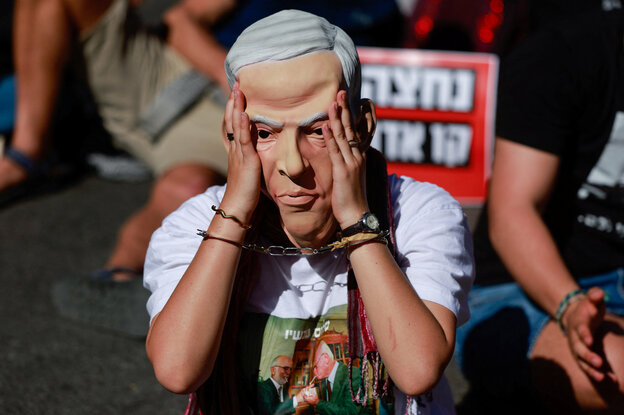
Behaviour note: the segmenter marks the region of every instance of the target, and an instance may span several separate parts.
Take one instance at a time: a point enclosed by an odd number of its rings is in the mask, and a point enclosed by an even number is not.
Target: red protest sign
[[[378,120],[377,130],[372,145],[384,153],[388,161],[389,172],[412,177],[418,180],[434,183],[444,188],[463,204],[480,204],[485,200],[487,181],[490,172],[498,65],[498,58],[492,54],[398,49],[358,48],[362,66],[362,96],[372,99],[376,105]]]

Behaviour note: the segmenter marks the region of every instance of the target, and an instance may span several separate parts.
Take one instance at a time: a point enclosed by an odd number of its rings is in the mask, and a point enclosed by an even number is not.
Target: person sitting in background
[[[271,13],[279,4],[256,1],[236,2],[232,0],[205,1],[201,0],[142,1],[114,0],[19,0],[15,12],[15,50],[18,85],[16,126],[10,145],[0,161],[0,192],[24,182],[37,166],[45,151],[61,76],[67,65],[83,76],[92,93],[104,126],[112,137],[114,145],[147,165],[156,178],[148,201],[122,225],[117,242],[103,268],[90,273],[87,278],[64,277],[53,288],[54,303],[62,315],[136,335],[145,335],[148,327],[147,315],[142,308],[146,294],[141,285],[140,278],[149,238],[165,216],[179,206],[181,202],[213,185],[222,183],[227,169],[227,155],[219,141],[220,128],[224,105],[229,91],[223,68],[226,50],[243,28],[259,15]],[[363,3],[360,16],[346,10],[352,2],[344,0],[327,12],[341,16],[365,43],[371,44],[381,23],[386,24],[397,9],[392,1]]]
[[[527,397],[536,394],[548,408],[548,413],[571,413],[598,411],[602,413],[624,413],[624,178],[624,118],[623,13],[619,11],[586,14],[547,28],[521,46],[503,63],[498,100],[497,135],[488,200],[475,234],[476,284],[470,295],[472,320],[458,331],[457,357],[471,386],[485,393],[477,405],[496,411],[500,402],[514,406],[514,402],[532,405]]]
[[[159,383],[175,393],[192,393],[188,413],[229,414],[257,412],[258,368],[267,367],[266,359],[281,354],[297,356],[296,386],[312,397],[314,347],[323,341],[339,351],[348,364],[350,403],[363,413],[454,413],[453,400],[443,373],[453,351],[456,326],[468,320],[467,293],[471,285],[473,268],[471,240],[462,207],[442,188],[405,177],[387,176],[384,157],[369,146],[377,123],[373,102],[360,98],[361,70],[355,45],[343,30],[316,15],[289,9],[262,19],[245,29],[228,53],[225,66],[232,92],[225,108],[223,142],[229,155],[227,186],[214,186],[188,201],[166,218],[151,240],[146,259],[144,282],[152,293],[147,305],[152,320],[145,347]]]
[[[127,0],[19,0],[15,6],[15,63],[17,78],[17,104],[16,123],[10,147],[0,162],[0,190],[26,179],[28,171],[43,154],[63,70],[70,65],[83,74],[92,93],[104,126],[118,148],[125,150],[149,166],[156,176],[149,200],[121,228],[117,243],[105,267],[93,273],[89,281],[61,280],[53,291],[55,302],[62,314],[104,325],[133,334],[145,334],[147,321],[139,305],[123,311],[121,304],[124,298],[145,298],[140,276],[149,238],[165,216],[179,206],[181,202],[215,184],[222,183],[227,167],[227,156],[219,141],[219,127],[224,105],[211,97],[220,95],[227,86],[221,67],[226,51],[204,29],[205,22],[214,22],[229,11],[230,1],[207,2],[181,1],[163,15],[168,29],[166,41],[150,33],[134,18],[136,9]],[[187,98],[186,107],[174,105]],[[121,284],[111,284],[112,281],[128,281]]]

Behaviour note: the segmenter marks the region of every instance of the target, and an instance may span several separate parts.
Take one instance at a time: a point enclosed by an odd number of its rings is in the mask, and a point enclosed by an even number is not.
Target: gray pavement
[[[116,231],[126,217],[146,199],[150,183],[131,184],[114,183],[94,178],[89,178],[59,192],[13,205],[0,211],[0,280],[3,286],[0,297],[0,414],[182,414],[187,397],[172,395],[157,383],[145,354],[143,341],[80,325],[56,316],[49,294],[52,282],[58,277],[70,273],[84,273],[101,266],[107,257],[116,237]]]
[[[139,415],[182,414],[188,398],[169,393],[157,383],[145,354],[143,340],[124,337],[114,333],[85,326],[63,319],[55,313],[50,297],[50,288],[56,278],[69,274],[83,274],[99,267],[104,263],[115,240],[117,230],[125,219],[146,200],[151,183],[116,183],[93,177],[86,178],[58,192],[19,202],[0,211],[0,280],[3,286],[0,295],[0,414],[8,415],[17,414],[135,414]],[[457,402],[468,388],[453,361],[447,372]],[[473,224],[476,209],[468,209],[469,219]]]

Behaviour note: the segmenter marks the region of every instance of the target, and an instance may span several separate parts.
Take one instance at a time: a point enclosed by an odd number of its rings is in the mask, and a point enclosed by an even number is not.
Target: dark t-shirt
[[[325,18],[331,23],[343,29],[352,39],[357,46],[375,46],[398,47],[402,39],[402,17],[395,0],[300,0],[296,2],[289,2],[282,0],[239,0],[235,10],[213,28],[213,32],[218,41],[226,48],[230,48],[240,33],[247,27],[258,20],[284,9],[296,9],[312,13]]]
[[[14,72],[12,56],[12,31],[13,27],[12,22],[14,4],[14,0],[4,0],[0,2],[0,78]]]
[[[352,39],[357,46],[396,47],[400,46],[403,38],[403,22],[401,13],[395,0],[300,0],[296,2],[290,2],[282,0],[237,0],[235,9],[231,13],[224,17],[211,28],[212,33],[218,42],[228,50],[243,30],[256,21],[284,9],[296,9],[312,13],[325,18],[345,31]],[[159,28],[163,13],[181,0],[144,0],[138,10],[139,16],[148,28]]]
[[[503,64],[500,79],[496,135],[559,156],[561,163],[554,189],[544,212],[544,218],[556,241],[565,262],[574,276],[578,278],[605,273],[624,265],[624,65],[623,42],[624,17],[620,11],[586,14],[544,30],[518,48]],[[511,280],[489,243],[487,232],[487,220],[485,212],[475,230],[476,284],[487,285]]]

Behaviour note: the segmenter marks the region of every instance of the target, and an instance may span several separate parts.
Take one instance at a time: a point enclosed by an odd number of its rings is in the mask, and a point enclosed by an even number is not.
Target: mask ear
[[[377,121],[375,106],[370,99],[365,98],[360,100],[359,115],[356,121],[356,129],[358,137],[361,142],[360,148],[363,152],[369,147],[375,132]]]

